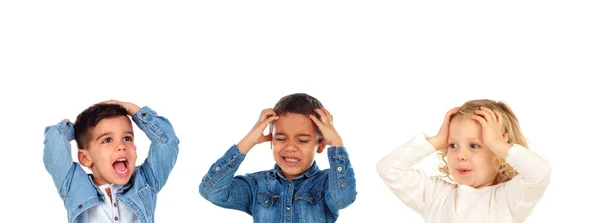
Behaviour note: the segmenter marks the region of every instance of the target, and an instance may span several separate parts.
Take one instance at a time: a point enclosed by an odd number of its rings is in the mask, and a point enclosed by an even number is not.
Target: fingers
[[[322,108],[318,109],[315,109],[315,111],[320,117],[320,121],[323,123],[328,124],[332,124],[333,122],[333,118],[331,114],[326,109]]]
[[[333,117],[329,111],[327,109],[323,108],[320,110],[323,110],[324,114],[325,113],[329,120],[329,123],[333,123]]]
[[[261,135],[263,136],[259,139],[259,143],[267,142],[272,140],[272,135],[270,134],[266,134],[268,135]]]
[[[480,109],[481,110],[476,110],[475,113],[484,117],[488,122],[492,122],[497,123],[498,121],[498,119],[495,112],[494,113],[491,109],[482,106]]]
[[[276,120],[280,117],[279,116],[273,115],[271,116],[269,116],[265,118],[265,119],[258,123],[261,129],[264,131],[264,130],[268,124],[275,120]]]
[[[446,118],[445,116],[444,123],[446,123],[447,124],[450,120],[451,116],[458,112],[460,108],[461,107],[456,107],[454,108],[453,108],[446,113]]]
[[[322,121],[317,118],[314,114],[310,114],[309,117],[317,126],[319,129],[323,129],[322,128],[324,124]],[[321,117],[323,117],[322,115]]]
[[[451,109],[446,113],[446,115],[438,133],[438,135],[447,135],[451,116],[455,114],[459,111],[460,107],[456,107]]]
[[[473,115],[472,118],[476,120],[478,122],[483,126],[487,123],[484,117],[483,117],[479,115]]]
[[[100,102],[100,103],[105,104],[118,104],[121,102],[116,100],[110,99],[112,100],[108,100]]]
[[[503,118],[499,111],[495,109],[493,111],[497,118],[498,123],[502,124],[503,122]]]
[[[274,110],[270,108],[266,108],[268,109],[264,109],[261,113],[259,118],[259,122],[261,122],[265,121],[268,117],[272,116],[276,116],[276,114]]]

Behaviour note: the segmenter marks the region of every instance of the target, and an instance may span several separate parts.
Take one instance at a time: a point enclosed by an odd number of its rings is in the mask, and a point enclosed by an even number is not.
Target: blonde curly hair
[[[478,99],[476,100],[471,100],[466,102],[460,107],[458,112],[451,116],[451,120],[458,118],[470,118],[475,115],[475,111],[480,109],[481,106],[494,110],[497,110],[502,117],[504,121],[502,124],[504,133],[508,133],[508,144],[518,144],[528,149],[527,141],[522,132],[517,118],[510,107],[503,102],[486,99]],[[494,159],[498,165],[496,167],[497,175],[493,183],[493,185],[506,182],[514,178],[519,173],[511,167],[505,160],[495,155]],[[438,155],[442,162],[438,167],[442,177],[446,177],[452,181],[455,181],[450,174],[446,158],[447,156],[447,148],[438,150]]]

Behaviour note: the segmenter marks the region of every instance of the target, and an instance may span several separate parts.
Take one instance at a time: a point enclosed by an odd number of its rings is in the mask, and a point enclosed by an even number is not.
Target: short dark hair
[[[283,97],[277,102],[273,109],[278,116],[283,115],[287,113],[293,113],[297,114],[308,115],[313,114],[320,120],[320,115],[314,111],[316,109],[324,107],[320,101],[314,97],[305,93],[295,93]],[[320,130],[317,127],[317,133],[321,134]],[[271,129],[272,133],[272,126]]]
[[[115,104],[96,104],[86,109],[78,115],[74,124],[74,137],[77,143],[78,149],[83,149],[88,146],[91,140],[90,129],[96,126],[102,119],[122,116],[129,117],[126,109],[119,105]]]

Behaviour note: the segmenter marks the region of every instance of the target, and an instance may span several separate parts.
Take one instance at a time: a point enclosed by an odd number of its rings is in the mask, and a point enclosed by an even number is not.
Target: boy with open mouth
[[[141,108],[132,103],[110,100],[91,106],[78,115],[74,124],[66,119],[56,125],[45,127],[45,133],[43,161],[46,169],[50,174],[67,210],[68,222],[128,222],[153,223],[157,194],[165,184],[177,158],[179,141],[169,121],[148,107]],[[148,157],[141,166],[136,166],[137,155],[132,125],[129,115],[151,141]],[[72,161],[70,141],[75,139],[78,147],[77,156],[80,164]],[[87,174],[81,166],[91,169],[92,174]]]

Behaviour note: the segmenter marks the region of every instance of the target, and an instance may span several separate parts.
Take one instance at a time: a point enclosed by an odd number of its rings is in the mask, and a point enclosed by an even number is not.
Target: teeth
[[[128,161],[124,158],[121,158],[116,161]]]
[[[300,159],[290,158],[285,157],[285,160],[289,162],[298,162],[299,160]]]

